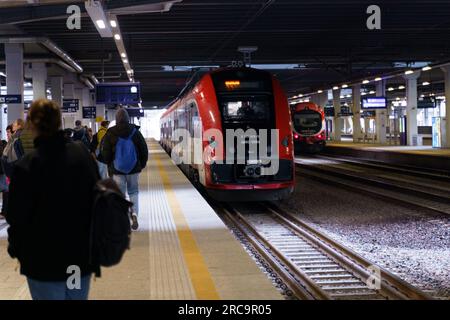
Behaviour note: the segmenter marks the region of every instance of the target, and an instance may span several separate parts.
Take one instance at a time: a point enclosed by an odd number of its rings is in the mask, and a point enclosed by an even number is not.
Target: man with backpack
[[[73,141],[81,141],[88,149],[90,148],[90,144],[87,131],[82,125],[82,123],[80,120],[76,120],[73,135],[72,137]]]
[[[138,227],[139,201],[139,174],[146,166],[148,159],[148,148],[145,140],[140,131],[138,126],[130,123],[129,115],[125,109],[121,108],[116,112],[116,125],[108,130],[102,141],[101,154],[103,160],[108,166],[109,172],[112,177],[124,194],[128,193],[130,200],[133,204],[133,212],[131,216],[132,222],[132,229],[136,231]]]
[[[100,127],[98,131],[93,137],[90,147],[90,151],[94,156],[96,158],[99,169],[99,172],[102,179],[106,179],[108,175],[107,169],[108,171],[108,169],[107,165],[103,162],[103,158],[101,155],[100,151],[102,143],[102,141],[108,129],[109,123],[109,121],[104,120],[106,121],[102,121]]]

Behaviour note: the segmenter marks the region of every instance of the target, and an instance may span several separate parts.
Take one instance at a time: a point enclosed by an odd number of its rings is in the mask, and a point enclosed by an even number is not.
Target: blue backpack
[[[133,170],[137,163],[137,155],[136,148],[132,139],[136,132],[136,128],[133,128],[132,132],[128,138],[123,138],[119,137],[116,145],[114,165],[114,168],[118,171],[125,174],[129,174]]]

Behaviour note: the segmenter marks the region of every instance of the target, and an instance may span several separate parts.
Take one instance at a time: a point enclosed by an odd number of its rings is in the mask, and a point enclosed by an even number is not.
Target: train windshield
[[[295,129],[299,134],[304,135],[312,135],[316,134],[320,132],[322,128],[322,118],[320,113],[313,111],[301,111],[303,112],[298,112],[294,114],[294,125]]]
[[[237,121],[240,122],[267,121],[271,113],[270,110],[270,103],[268,97],[227,97],[222,99],[221,104],[222,109],[225,120]]]

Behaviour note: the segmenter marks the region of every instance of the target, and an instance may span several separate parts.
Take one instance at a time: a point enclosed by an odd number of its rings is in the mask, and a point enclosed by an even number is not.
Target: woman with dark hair
[[[61,112],[59,106],[51,101],[43,99],[33,102],[29,112],[29,123],[34,139],[35,150],[27,154],[16,163],[11,179],[7,220],[9,224],[8,235],[9,244],[8,251],[11,257],[18,259],[21,267],[20,272],[27,277],[29,288],[33,299],[57,300],[72,299],[87,299],[91,274],[99,272],[99,266],[91,264],[89,260],[91,215],[93,199],[93,189],[99,178],[97,167],[89,152],[80,142],[74,143],[67,141],[61,129]]]

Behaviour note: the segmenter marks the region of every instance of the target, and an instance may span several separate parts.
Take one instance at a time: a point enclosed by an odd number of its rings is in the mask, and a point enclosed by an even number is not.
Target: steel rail
[[[278,218],[301,234],[310,239],[340,262],[357,273],[363,279],[367,279],[372,275],[368,270],[375,265],[352,250],[344,246],[301,220],[290,213],[272,204],[267,204],[268,209]],[[378,266],[375,267],[380,271],[381,289],[381,293],[390,297],[404,299],[428,300],[432,297],[419,289],[411,285],[397,276]]]

